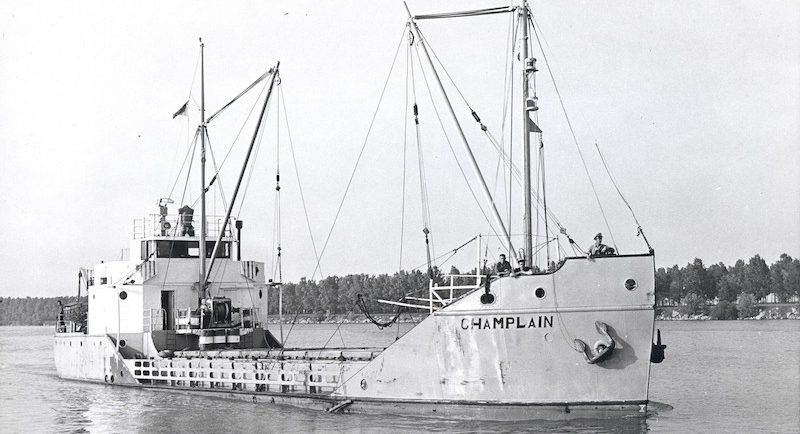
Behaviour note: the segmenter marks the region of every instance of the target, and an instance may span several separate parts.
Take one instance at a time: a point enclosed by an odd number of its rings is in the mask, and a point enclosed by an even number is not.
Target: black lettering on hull
[[[461,330],[482,330],[505,329],[545,328],[553,328],[554,320],[553,315],[538,315],[529,317],[513,316],[504,316],[484,318],[476,317],[471,318],[467,317],[461,318],[460,323]]]

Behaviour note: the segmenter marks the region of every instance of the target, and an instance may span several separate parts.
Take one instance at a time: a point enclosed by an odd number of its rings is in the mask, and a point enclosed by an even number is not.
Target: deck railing
[[[445,274],[443,277],[447,283],[443,285],[434,284],[433,280],[429,280],[429,297],[427,301],[429,302],[429,309],[431,313],[439,307],[446,306],[465,293],[476,289],[482,286],[486,276],[481,274],[471,274],[467,275],[459,274]],[[461,284],[462,281],[472,282],[465,284]]]
[[[343,361],[335,358],[331,360],[293,361],[270,359],[262,359],[258,360],[217,358],[213,359],[195,358],[190,359],[175,358],[150,360],[142,359],[124,360],[134,378],[143,383],[164,386],[261,392],[272,392],[318,394],[328,394],[337,387],[341,379]],[[353,370],[369,362],[371,357],[346,360]]]
[[[199,216],[183,217],[180,215],[170,215],[162,216],[159,214],[151,214],[139,219],[134,219],[133,226],[133,235],[134,239],[139,239],[152,236],[178,236],[195,234],[195,236],[199,236],[200,226],[200,221]],[[232,216],[227,227],[223,227],[224,216],[216,216],[210,215],[206,217],[207,225],[207,236],[213,239],[223,232],[224,236],[228,237],[232,236],[232,225],[236,219]]]
[[[182,333],[186,334],[191,333],[193,329],[200,329],[204,321],[205,311],[191,308],[180,308],[172,310],[174,321],[174,325],[173,329],[178,333]],[[164,330],[167,323],[166,317],[167,311],[163,309],[143,309],[143,326],[145,332]],[[236,317],[232,318],[234,323],[240,323],[242,328],[251,328],[260,326],[260,322],[259,318],[260,308],[240,308],[238,314],[238,322]]]

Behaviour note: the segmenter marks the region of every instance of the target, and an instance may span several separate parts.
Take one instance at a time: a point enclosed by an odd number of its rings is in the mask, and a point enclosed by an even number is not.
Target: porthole
[[[544,289],[540,287],[535,290],[535,295],[536,297],[541,299],[542,298],[545,296],[545,291]]]
[[[262,299],[263,297],[263,290],[259,289],[259,299]]]
[[[81,348],[83,346],[83,342],[81,340],[80,344]]]
[[[123,339],[122,338],[119,342],[119,344],[120,348],[124,348],[126,345],[126,341]]]
[[[625,282],[625,286],[627,290],[634,290],[637,286],[637,282],[633,279],[627,279]]]
[[[360,383],[361,388],[364,390],[368,389],[367,388],[367,383],[366,379],[362,379]]]

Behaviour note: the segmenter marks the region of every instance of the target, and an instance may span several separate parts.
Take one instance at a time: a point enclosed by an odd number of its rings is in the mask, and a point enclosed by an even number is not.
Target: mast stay
[[[495,222],[510,248],[510,253],[516,263],[521,263],[516,251],[513,247],[513,243],[509,232],[506,227],[505,223],[500,215],[494,200],[485,180],[451,103],[448,97],[438,73],[434,65],[428,50],[427,45],[413,15],[411,13],[406,3],[404,2],[405,7],[409,17],[409,21],[413,30],[418,38],[418,44],[423,47],[423,52],[444,100],[465,150],[474,173],[479,182],[481,189],[491,211]],[[472,11],[468,16],[486,14],[478,11]],[[509,12],[514,9],[508,9]]]

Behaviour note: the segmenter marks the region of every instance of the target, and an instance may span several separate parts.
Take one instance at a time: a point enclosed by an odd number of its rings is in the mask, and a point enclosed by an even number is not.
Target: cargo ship
[[[129,387],[218,396],[268,404],[281,403],[336,413],[389,413],[455,418],[466,417],[501,420],[612,417],[647,414],[651,364],[664,360],[664,345],[654,341],[654,252],[650,245],[642,253],[622,254],[599,244],[588,253],[577,247],[561,224],[553,224],[544,196],[531,189],[531,150],[542,149],[535,84],[536,60],[528,53],[533,22],[528,4],[422,16],[408,13],[408,43],[430,68],[429,80],[438,85],[472,167],[509,260],[490,270],[481,259],[483,237],[476,237],[478,257],[475,273],[442,283],[431,280],[424,296],[383,302],[428,314],[417,325],[386,347],[290,348],[268,328],[269,292],[280,288],[281,282],[267,279],[264,263],[241,258],[242,223],[231,213],[279,73],[280,62],[256,80],[267,87],[258,123],[225,216],[206,215],[205,147],[207,120],[201,96],[201,121],[196,135],[201,157],[199,213],[188,204],[171,213],[172,198],[159,199],[157,213],[135,220],[128,260],[101,262],[79,272],[88,303],[63,306],[54,335],[55,365],[60,378]],[[520,42],[512,45],[522,95],[517,107],[525,153],[521,179],[525,208],[523,248],[516,248],[484,179],[432,59],[418,21],[510,13]],[[533,244],[533,201],[541,205],[546,237],[543,245]],[[575,254],[550,257],[550,249],[558,236],[566,237]],[[534,254],[544,247],[547,263],[539,268]],[[474,109],[471,116],[486,131]]]

